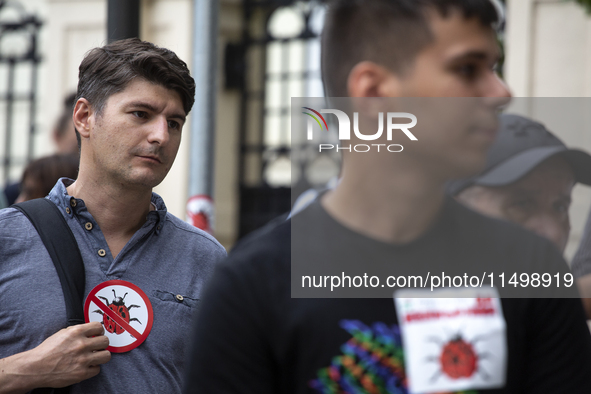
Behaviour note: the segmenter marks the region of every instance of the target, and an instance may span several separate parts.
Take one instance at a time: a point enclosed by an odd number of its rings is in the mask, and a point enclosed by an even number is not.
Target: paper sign
[[[414,298],[425,296],[424,291],[411,289],[398,291],[394,294],[396,309],[402,334],[406,370],[411,393],[431,393],[503,387],[505,383],[507,348],[506,343],[506,327],[497,290],[493,288],[480,288],[478,289],[440,289],[441,294],[446,293],[446,296],[457,294],[457,298]],[[430,295],[437,297],[440,293],[426,290]]]

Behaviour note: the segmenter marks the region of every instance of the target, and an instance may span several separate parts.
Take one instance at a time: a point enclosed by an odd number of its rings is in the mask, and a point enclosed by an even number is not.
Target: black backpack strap
[[[53,262],[61,283],[65,301],[68,326],[84,323],[84,319],[82,302],[84,294],[85,282],[85,272],[82,257],[76,240],[66,221],[56,205],[48,199],[40,198],[12,205],[12,207],[22,212],[31,222],[37,231],[47,250]],[[38,388],[33,390],[31,394],[69,394],[70,386],[62,388]]]
[[[83,262],[77,242],[68,224],[56,205],[48,199],[40,198],[13,205],[11,206],[22,212],[31,222],[37,231],[54,263],[63,291],[66,307],[68,326],[84,323],[83,306],[83,300],[85,285],[85,274]]]

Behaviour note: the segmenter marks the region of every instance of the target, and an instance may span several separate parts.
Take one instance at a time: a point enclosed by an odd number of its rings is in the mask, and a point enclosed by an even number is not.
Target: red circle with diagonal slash
[[[86,299],[84,308],[85,322],[90,323],[90,304],[93,302],[118,325],[135,338],[135,341],[128,345],[117,347],[109,345],[106,350],[115,353],[121,353],[129,351],[135,348],[145,341],[151,330],[153,322],[153,312],[151,304],[145,293],[137,286],[129,282],[121,280],[111,280],[101,283],[91,290]],[[116,285],[131,289],[141,297],[146,307],[148,319],[144,331],[140,333],[136,330],[120,316],[106,306],[104,302],[98,299],[96,294],[104,288]]]

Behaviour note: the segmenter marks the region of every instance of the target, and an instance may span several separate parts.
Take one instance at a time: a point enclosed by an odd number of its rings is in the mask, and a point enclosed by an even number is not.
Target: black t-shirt
[[[286,221],[266,227],[243,241],[233,250],[227,261],[219,265],[203,298],[197,320],[193,349],[187,379],[186,393],[408,393],[400,331],[392,298],[320,298],[290,298],[292,222]],[[591,341],[580,299],[501,299],[506,326],[507,359],[505,387],[500,389],[472,390],[464,393],[591,393]],[[453,243],[454,258],[458,249],[475,250],[484,256],[497,253],[501,248],[512,264],[526,258],[525,267],[538,257],[550,264],[565,264],[558,252],[547,242],[510,224],[486,218],[448,200],[436,224],[424,236],[408,245],[400,245],[391,250],[393,260],[413,263],[414,256],[446,260],[437,244],[442,238]],[[332,219],[317,202],[296,216],[305,225],[315,245],[322,244],[322,250],[341,249],[355,254],[357,249],[378,242],[348,230]],[[342,235],[347,242],[334,241]]]
[[[339,224],[317,202],[291,219],[291,296],[297,298],[392,298],[392,287],[386,285],[389,276],[396,278],[402,276],[407,278],[405,287],[426,288],[445,282],[448,287],[459,285],[460,281],[451,282],[450,278],[461,279],[462,286],[469,278],[474,285],[488,285],[492,282],[502,297],[521,298],[578,297],[572,276],[560,253],[553,244],[514,224],[483,217],[448,197],[432,226],[416,240],[402,244],[385,243],[360,234]],[[546,282],[542,283],[540,279],[544,273]],[[531,285],[527,279],[537,278]],[[333,287],[340,281],[344,285]],[[374,276],[373,287],[369,281]]]

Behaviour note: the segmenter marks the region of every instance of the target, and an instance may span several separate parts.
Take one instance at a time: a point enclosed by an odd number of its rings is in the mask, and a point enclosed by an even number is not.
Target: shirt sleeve
[[[591,393],[591,337],[587,326],[581,300],[577,298],[554,298],[552,299],[531,299],[527,318],[528,324],[526,336],[528,354],[524,374],[525,393]]]
[[[274,392],[274,365],[269,347],[268,318],[263,300],[268,300],[272,297],[263,290],[265,282],[249,269],[236,269],[236,265],[244,267],[238,256],[234,255],[217,267],[202,300],[196,319],[189,365],[186,380],[185,393],[218,393],[265,394]]]

